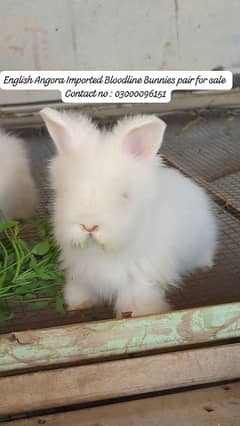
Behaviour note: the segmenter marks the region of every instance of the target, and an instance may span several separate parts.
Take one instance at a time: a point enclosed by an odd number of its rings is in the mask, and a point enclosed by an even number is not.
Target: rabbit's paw
[[[129,292],[126,298],[126,294],[120,294],[116,302],[115,309],[117,319],[118,318],[135,317],[149,315],[160,314],[168,312],[172,309],[167,301],[166,302],[165,294],[159,291],[159,288],[151,283],[143,287],[135,288],[135,291]]]
[[[73,285],[72,283],[66,285],[64,291],[64,300],[68,311],[86,309],[92,307],[94,303],[91,301],[89,295],[88,296],[84,290],[80,289],[79,286]]]
[[[150,315],[159,314],[163,314],[171,311],[172,309],[170,305],[166,302],[160,302],[162,303],[157,306],[155,305],[151,307],[149,306],[146,308],[143,307],[142,309],[140,308],[133,310],[131,317],[136,317]]]
[[[68,310],[66,311],[71,311],[80,310],[89,309],[93,307],[93,303],[89,301],[86,301],[82,303],[77,305],[67,305],[66,309]]]

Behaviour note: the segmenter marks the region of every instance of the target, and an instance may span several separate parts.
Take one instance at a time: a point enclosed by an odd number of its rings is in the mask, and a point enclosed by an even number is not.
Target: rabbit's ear
[[[68,151],[69,147],[70,131],[69,133],[68,127],[63,117],[65,116],[61,113],[53,109],[49,108],[45,108],[40,111],[40,114],[44,121],[51,137],[53,140],[59,153],[64,153]]]
[[[150,159],[154,157],[157,153],[161,145],[163,140],[163,136],[166,128],[166,123],[160,119],[154,116],[148,116],[144,117],[136,117],[132,119],[132,127],[130,121],[128,124],[128,130],[124,137],[123,141],[123,145],[125,149],[134,156],[144,159]]]

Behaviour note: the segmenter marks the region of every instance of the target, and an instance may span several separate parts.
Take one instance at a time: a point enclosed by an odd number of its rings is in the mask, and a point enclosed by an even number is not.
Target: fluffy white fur
[[[1,128],[0,130],[0,210],[7,219],[26,219],[31,216],[34,210],[36,202],[36,189],[33,179],[31,175],[29,162],[25,151],[23,141],[15,136],[6,134]]]
[[[167,287],[171,285],[179,285],[183,276],[197,268],[204,268],[212,265],[216,244],[216,225],[208,195],[191,180],[185,177],[175,170],[167,168],[156,154],[161,145],[166,124],[155,116],[138,116],[126,118],[119,121],[112,131],[100,130],[86,117],[81,115],[61,113],[46,107],[41,114],[56,145],[58,154],[52,161],[50,166],[52,187],[55,191],[54,231],[56,239],[61,248],[64,265],[66,269],[65,302],[71,307],[105,301],[113,301],[117,315],[130,310],[135,315],[163,312],[169,309],[165,296]],[[91,228],[97,224],[98,229],[90,235],[81,225]]]

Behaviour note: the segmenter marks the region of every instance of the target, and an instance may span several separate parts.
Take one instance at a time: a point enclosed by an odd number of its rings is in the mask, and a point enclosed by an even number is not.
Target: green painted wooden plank
[[[129,319],[92,322],[44,329],[10,333],[0,336],[0,372],[4,372],[32,368],[77,362],[122,355],[157,349],[174,348],[179,346],[204,342],[216,342],[223,339],[240,337],[240,303],[227,304],[172,312],[168,314]]]

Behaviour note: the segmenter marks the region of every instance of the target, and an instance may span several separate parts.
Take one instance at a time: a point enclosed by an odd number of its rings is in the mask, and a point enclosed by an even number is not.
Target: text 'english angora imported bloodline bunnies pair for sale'
[[[63,264],[66,272],[65,301],[70,309],[92,305],[104,301],[113,302],[117,317],[124,312],[131,312],[132,316],[165,312],[170,309],[166,299],[166,291],[169,286],[179,286],[183,276],[198,268],[210,267],[213,263],[217,237],[217,230],[215,218],[211,210],[211,202],[204,190],[175,170],[167,168],[156,155],[161,145],[166,125],[163,121],[154,116],[148,115],[129,117],[120,120],[111,131],[99,130],[91,120],[84,116],[78,114],[58,112],[49,108],[41,110],[41,115],[57,148],[57,154],[51,162],[50,171],[50,181],[55,192],[54,221],[54,232],[56,240],[61,247]]]

